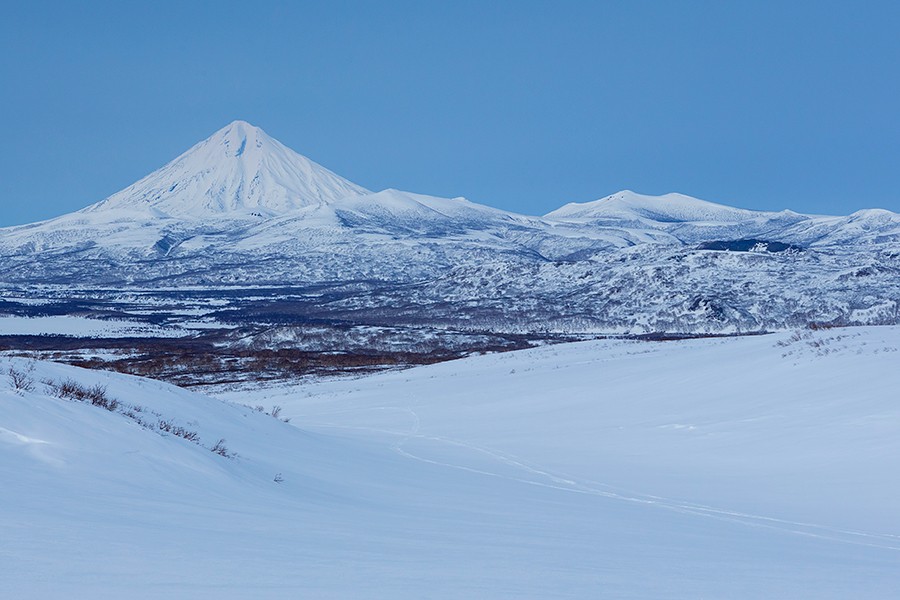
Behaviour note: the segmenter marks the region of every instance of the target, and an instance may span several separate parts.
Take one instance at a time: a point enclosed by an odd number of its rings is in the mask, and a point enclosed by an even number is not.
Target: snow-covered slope
[[[774,335],[668,342],[606,340],[567,344],[466,359],[356,380],[335,380],[265,392],[267,404],[280,404],[298,422],[402,429],[414,413],[417,420],[416,432],[403,447],[428,453],[436,451],[442,440],[485,449],[535,467],[549,482],[577,489],[590,488],[657,496],[660,503],[675,499],[748,514],[757,512],[775,518],[816,523],[823,529],[881,532],[884,543],[900,531],[900,519],[893,502],[900,485],[885,483],[886,471],[900,467],[900,406],[893,402],[891,389],[899,383],[900,327],[798,330]],[[225,396],[240,400],[240,393]]]
[[[147,380],[44,363],[0,360],[4,374],[11,364],[35,382],[33,391],[13,390],[5,377],[0,382],[0,575],[5,595],[20,598],[285,598],[854,598],[893,599],[900,584],[900,522],[896,509],[900,452],[900,410],[892,398],[900,383],[896,362],[900,340],[898,328],[864,328],[849,330],[803,331],[772,336],[659,343],[608,341],[552,346],[377,375],[267,390],[242,389],[226,395],[239,404],[282,405],[288,424],[256,410]],[[106,386],[106,396],[122,402],[114,411],[48,394],[46,383],[71,379],[83,387]],[[231,459],[209,451],[222,438]]]

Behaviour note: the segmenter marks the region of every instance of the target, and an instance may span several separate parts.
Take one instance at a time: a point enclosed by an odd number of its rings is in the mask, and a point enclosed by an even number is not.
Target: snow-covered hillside
[[[0,581],[9,597],[360,598],[894,598],[900,585],[900,519],[896,510],[900,461],[900,408],[893,397],[900,384],[898,327],[794,331],[770,336],[673,342],[601,341],[552,346],[358,378],[260,390],[246,388],[221,394],[230,403],[147,380],[44,363],[0,360],[4,374],[10,365],[34,383],[32,390],[15,390],[4,378],[0,390]],[[120,402],[113,410],[57,395],[60,383],[70,379],[85,388],[104,385],[106,397]],[[290,424],[243,405],[281,406]],[[209,451],[223,437],[231,459]]]

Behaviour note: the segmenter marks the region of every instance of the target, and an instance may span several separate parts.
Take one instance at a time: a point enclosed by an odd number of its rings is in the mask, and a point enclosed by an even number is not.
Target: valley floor
[[[663,342],[593,341],[482,356],[362,377],[221,392],[214,398],[146,379],[18,359],[0,359],[35,382],[31,391],[0,383],[0,573],[5,595],[22,598],[249,598],[894,598],[900,589],[900,401],[900,327],[806,331],[754,337]],[[113,411],[56,397],[50,384],[71,378],[86,386],[100,384],[123,405]],[[193,442],[158,429],[161,420],[197,433]],[[122,414],[124,406],[139,407],[146,426]],[[208,451],[223,438],[232,459]]]

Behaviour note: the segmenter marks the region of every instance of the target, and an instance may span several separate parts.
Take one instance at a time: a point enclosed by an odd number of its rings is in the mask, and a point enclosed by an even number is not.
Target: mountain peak
[[[236,119],[224,127],[221,131],[227,130],[234,127],[238,128],[242,128],[246,130],[257,131],[262,131],[261,129],[253,125],[246,121],[240,119]]]
[[[670,193],[659,196],[643,195],[627,189],[600,199],[585,203],[571,203],[547,214],[547,218],[580,219],[642,219],[666,223],[689,222],[734,222],[751,217],[754,212],[702,200],[678,193]]]
[[[305,206],[331,203],[343,197],[367,194],[368,190],[345,179],[283,145],[259,128],[237,119],[216,132],[161,168],[127,188],[84,210],[88,212],[116,209],[151,211],[155,214],[184,219],[197,219],[213,216],[280,215]]]
[[[224,149],[226,156],[235,157],[242,156],[247,147],[248,139],[252,147],[262,148],[263,140],[268,137],[262,129],[258,128],[243,120],[235,120],[212,135],[208,140],[214,143],[218,142]]]

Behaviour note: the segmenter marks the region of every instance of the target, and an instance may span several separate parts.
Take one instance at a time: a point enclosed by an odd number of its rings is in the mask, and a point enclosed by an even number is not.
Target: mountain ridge
[[[232,213],[239,215],[261,211],[260,217],[276,216],[308,206],[333,203],[342,199],[368,195],[373,193],[287,147],[260,128],[242,120],[235,120],[143,178],[102,200],[69,214],[89,214],[115,209],[156,209],[151,215],[163,218],[185,218]],[[541,216],[505,212],[523,217],[555,220],[617,218],[633,215],[652,220],[677,222],[736,220],[766,215],[802,215],[789,210],[776,212],[739,208],[674,192],[656,196],[643,194],[625,189],[594,201],[568,203]],[[896,213],[874,208],[857,211],[850,216]],[[806,217],[826,216],[802,214]]]
[[[372,193],[293,152],[251,125],[236,121],[137,183],[86,209],[36,224],[0,229],[0,289],[52,285],[64,290],[109,287],[117,289],[200,288],[213,290],[242,286],[314,289],[328,297],[320,305],[302,300],[304,315],[382,325],[439,323],[503,331],[712,332],[750,332],[809,323],[878,324],[900,322],[900,216],[877,208],[840,217],[734,208],[678,194],[655,197],[625,191],[583,204],[569,204],[542,217],[517,214],[457,198],[450,199],[390,189]]]
[[[626,218],[631,216],[666,222],[682,222],[699,221],[718,220],[736,221],[754,214],[769,214],[762,211],[736,208],[703,200],[679,193],[669,193],[659,196],[640,194],[627,189],[594,201],[583,203],[569,203],[544,215],[549,218],[564,219],[574,218],[581,219]]]

